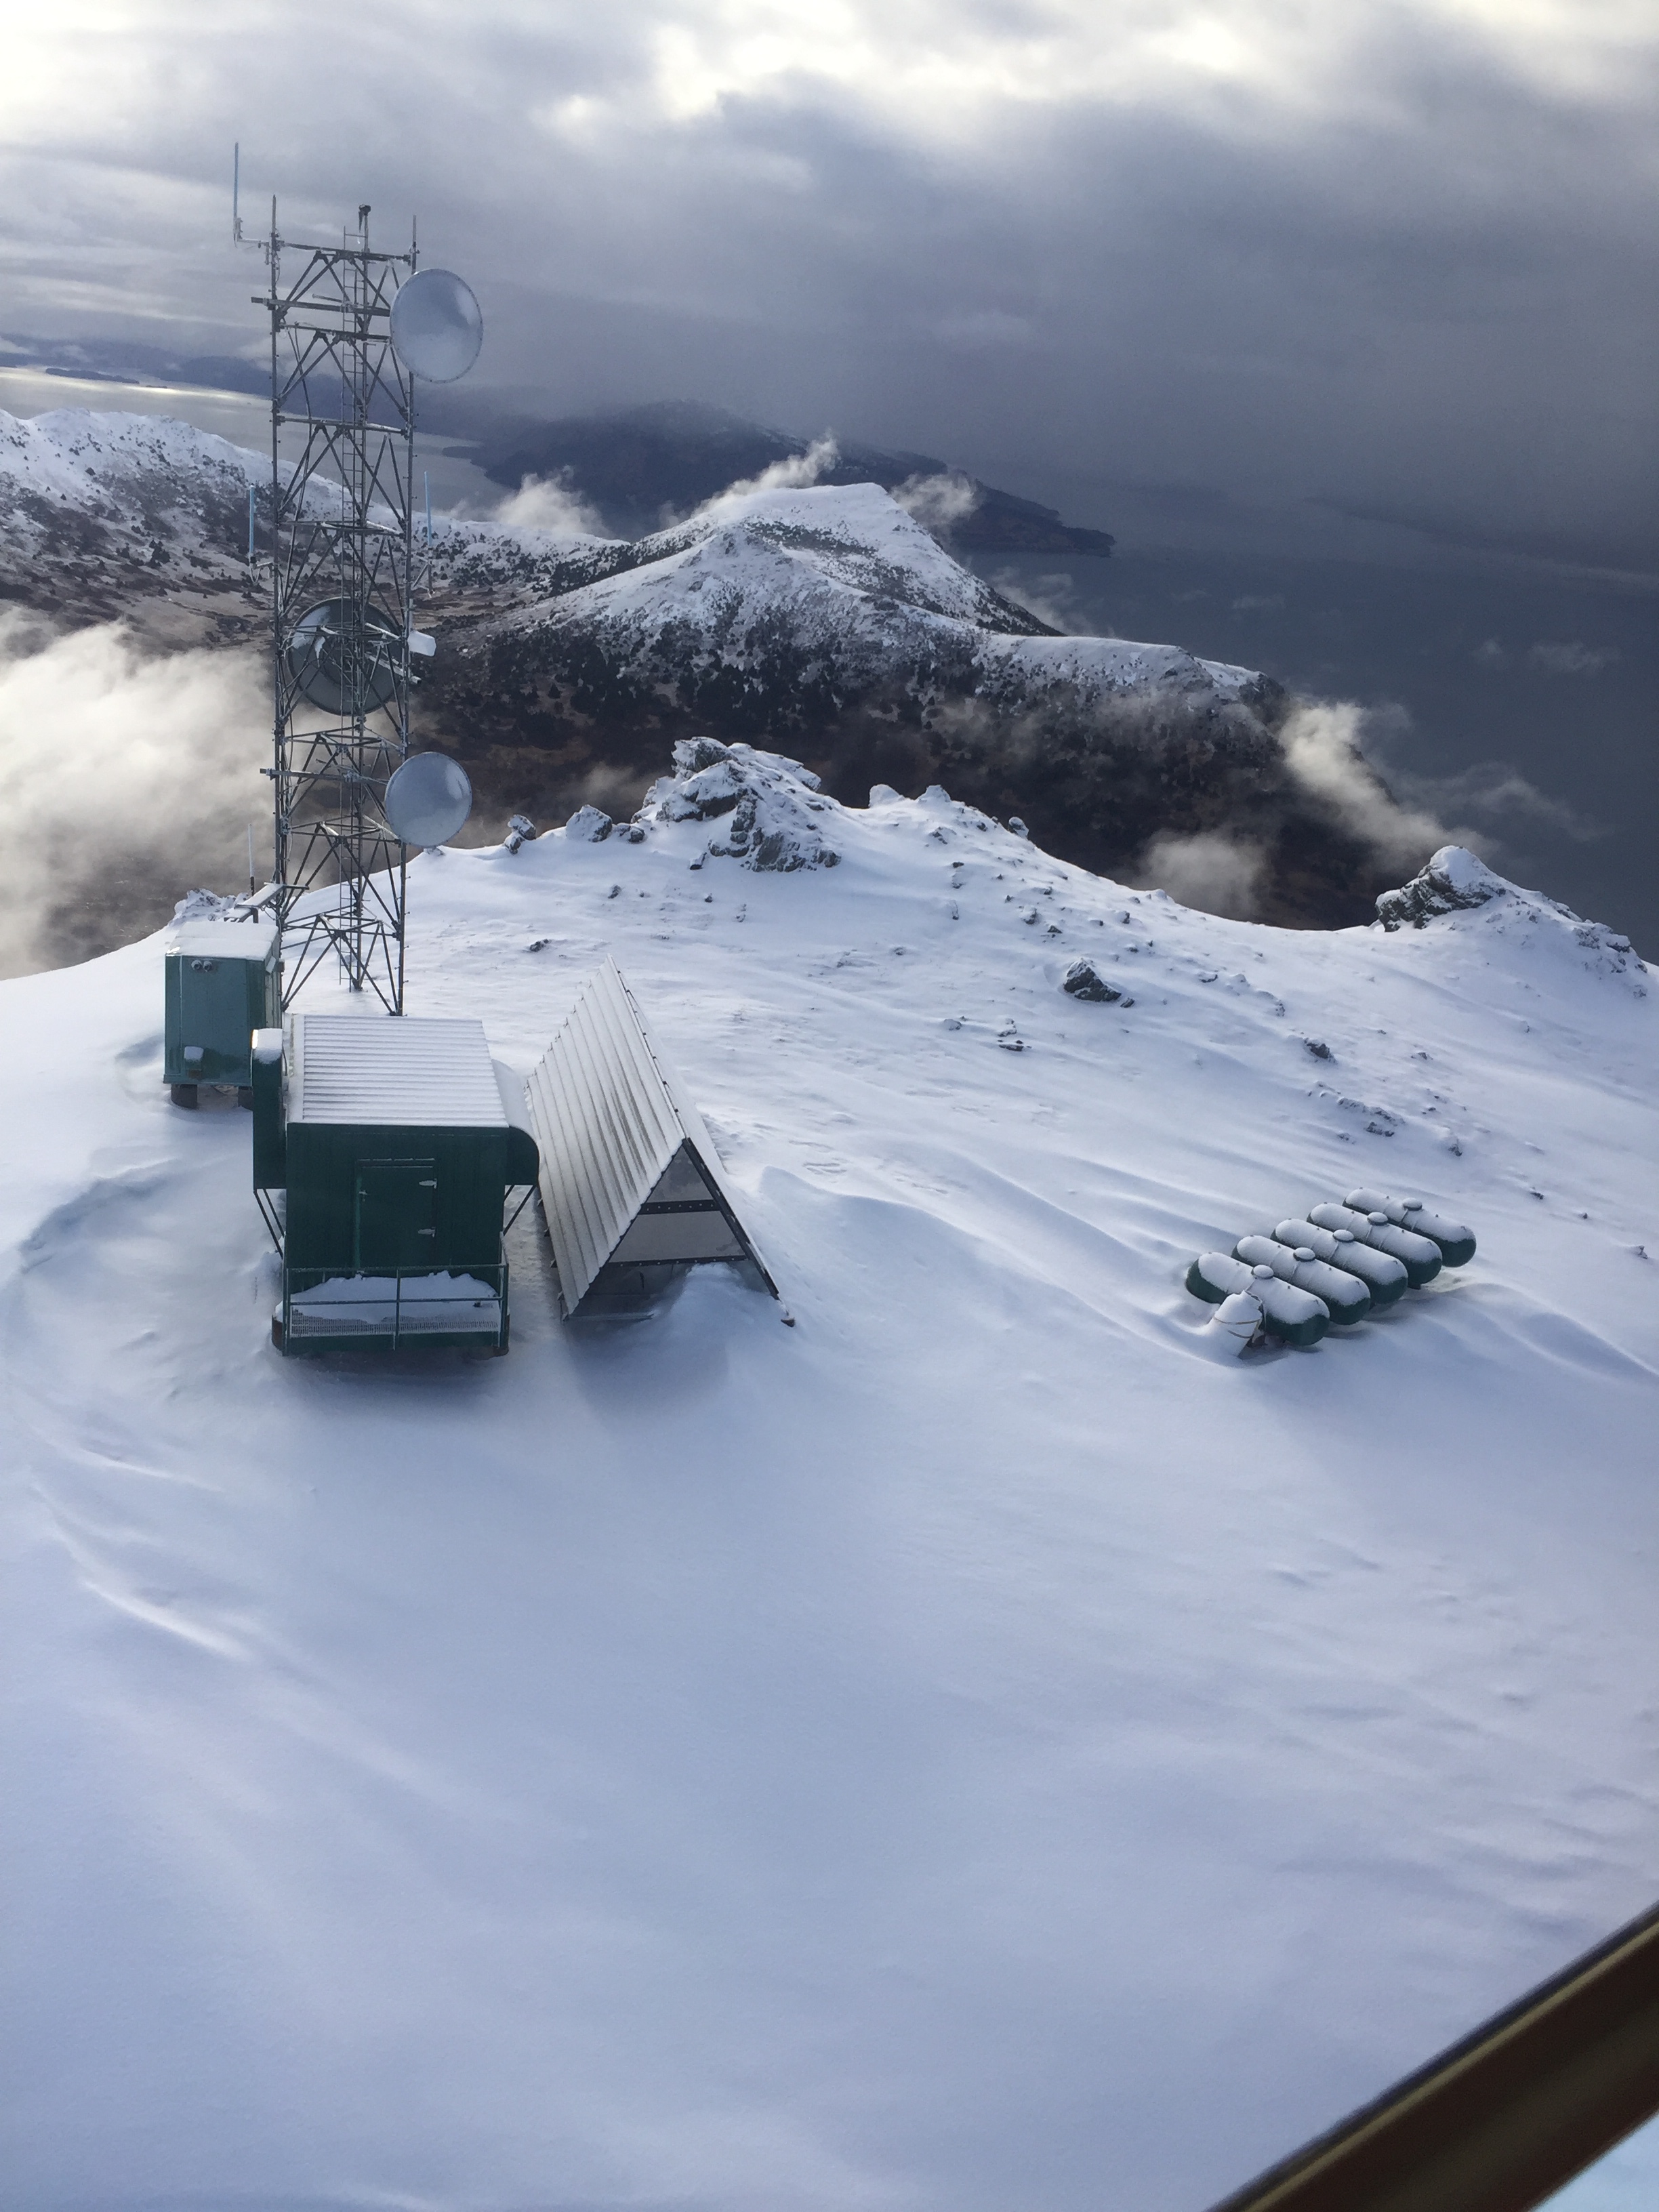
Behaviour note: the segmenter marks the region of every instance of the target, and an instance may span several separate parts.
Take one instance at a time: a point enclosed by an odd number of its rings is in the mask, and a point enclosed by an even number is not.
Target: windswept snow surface
[[[1659,1251],[1654,999],[1629,952],[1520,892],[1401,930],[1292,934],[1209,918],[1071,870],[939,794],[827,812],[781,769],[750,759],[774,806],[806,811],[840,862],[770,872],[706,851],[708,821],[422,859],[412,869],[411,1012],[482,1017],[497,1055],[527,1071],[603,953],[615,954],[709,1122],[793,1315],[714,1267],[648,1321],[563,1328],[531,1214],[513,1232],[513,1352],[282,1362],[268,1343],[275,1272],[250,1195],[247,1117],[173,1110],[161,1085],[161,939],[0,988],[0,1352],[6,1382],[8,2069],[0,2203],[54,2208],[655,2208],[1192,2212],[1431,2052],[1649,1900],[1656,1861],[1653,1577]],[[1188,1260],[1359,1184],[1411,1194],[1478,1231],[1472,1265],[1308,1353],[1206,1358]],[[1126,995],[1084,1006],[1058,987],[1085,953]]]

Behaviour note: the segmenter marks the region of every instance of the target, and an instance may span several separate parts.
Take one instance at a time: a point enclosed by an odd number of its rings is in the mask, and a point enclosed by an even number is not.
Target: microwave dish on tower
[[[457,834],[470,816],[474,798],[469,779],[460,764],[441,752],[431,751],[410,755],[387,781],[382,809],[393,832],[404,846],[428,848],[443,844]]]
[[[296,685],[309,702],[329,714],[371,713],[388,706],[396,692],[396,663],[402,642],[400,632],[381,609],[370,605],[354,626],[352,604],[334,599],[307,610],[295,624],[287,649],[288,666]],[[348,649],[356,629],[361,649],[352,657]]]
[[[391,332],[393,347],[403,365],[422,380],[438,383],[454,382],[471,368],[481,349],[483,328],[480,307],[470,288],[452,271],[434,268],[420,271],[400,288],[391,310]]]

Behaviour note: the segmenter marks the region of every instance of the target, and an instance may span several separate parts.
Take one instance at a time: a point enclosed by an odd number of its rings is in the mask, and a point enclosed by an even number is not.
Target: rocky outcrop
[[[1517,939],[1523,947],[1555,955],[1597,975],[1624,979],[1636,995],[1645,995],[1648,970],[1626,935],[1582,917],[1566,905],[1499,876],[1465,848],[1449,846],[1440,848],[1409,883],[1379,896],[1376,902],[1379,926],[1391,933],[1407,927],[1474,927]]]
[[[673,749],[674,774],[651,787],[637,819],[668,822],[701,821],[722,824],[705,848],[711,856],[732,858],[755,872],[786,872],[836,865],[841,854],[824,839],[824,820],[833,811],[818,793],[820,780],[799,762],[740,743],[728,746],[706,736],[677,742]]]
[[[1376,902],[1376,914],[1385,930],[1395,931],[1407,926],[1422,928],[1431,917],[1477,908],[1513,889],[1465,848],[1446,846],[1437,852],[1417,876],[1406,884],[1380,895]]]

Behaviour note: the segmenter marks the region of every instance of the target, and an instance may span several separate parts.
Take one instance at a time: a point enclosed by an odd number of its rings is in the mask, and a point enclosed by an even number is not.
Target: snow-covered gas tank
[[[1248,1293],[1237,1292],[1230,1295],[1213,1309],[1204,1333],[1207,1349],[1212,1346],[1223,1355],[1239,1357],[1248,1349],[1263,1326],[1263,1314],[1260,1302]]]
[[[1362,1279],[1323,1262],[1308,1244],[1293,1246],[1263,1236],[1253,1235],[1241,1239],[1234,1249],[1234,1257],[1253,1267],[1267,1265],[1277,1278],[1312,1293],[1327,1305],[1334,1325],[1349,1325],[1363,1320],[1370,1310],[1371,1297]]]
[[[1427,1238],[1392,1224],[1380,1208],[1364,1212],[1333,1204],[1309,1208],[1309,1218],[1316,1226],[1351,1231],[1355,1240],[1399,1259],[1405,1266],[1412,1287],[1420,1287],[1431,1281],[1441,1270],[1442,1260],[1438,1247]]]
[[[1316,1344],[1327,1333],[1330,1323],[1329,1310],[1320,1297],[1279,1278],[1268,1265],[1251,1266],[1224,1254],[1206,1253],[1192,1261],[1186,1278],[1187,1289],[1195,1296],[1217,1305],[1232,1294],[1242,1292],[1255,1297],[1262,1309],[1264,1330],[1282,1340],[1301,1348]]]
[[[1394,1304],[1408,1289],[1410,1279],[1402,1261],[1358,1242],[1351,1231],[1331,1231],[1305,1219],[1287,1219],[1276,1224],[1273,1236],[1280,1244],[1310,1249],[1319,1260],[1364,1282],[1369,1292],[1373,1310],[1379,1310]]]
[[[1411,1198],[1399,1200],[1365,1188],[1349,1192],[1345,1202],[1349,1207],[1369,1213],[1378,1211],[1384,1212],[1390,1223],[1430,1239],[1439,1249],[1444,1266],[1455,1267],[1466,1264],[1474,1255],[1477,1243],[1474,1232],[1464,1224],[1450,1221],[1427,1210],[1420,1200]]]

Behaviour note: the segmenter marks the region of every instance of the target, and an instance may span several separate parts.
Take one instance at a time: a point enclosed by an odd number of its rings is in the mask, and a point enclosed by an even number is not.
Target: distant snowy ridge
[[[1063,638],[964,568],[878,484],[816,485],[758,491],[715,501],[690,520],[628,544],[468,524],[446,526],[439,539],[439,574],[461,592],[507,591],[512,604],[487,626],[525,631],[550,659],[567,635],[604,632],[622,667],[666,671],[714,661],[763,670],[769,653],[790,653],[805,685],[860,690],[899,677],[940,686],[953,674],[973,678],[973,690],[994,703],[1024,704],[1063,684],[1088,700],[1132,691],[1176,693],[1218,703],[1268,697],[1272,689],[1255,671],[1200,659],[1175,646],[1133,644],[1118,638]]]
[[[423,710],[497,800],[544,819],[646,773],[669,740],[708,732],[802,757],[844,801],[880,781],[914,791],[938,781],[998,817],[1019,813],[1049,848],[1094,868],[1130,872],[1156,837],[1236,836],[1263,856],[1263,911],[1308,921],[1359,919],[1390,876],[1304,775],[1279,735],[1290,703],[1279,686],[1254,670],[1200,659],[1174,645],[1057,635],[965,568],[878,486],[815,486],[736,494],[657,535],[628,544],[451,521],[437,533],[434,622],[446,646],[423,688]]]
[[[1054,639],[1042,623],[963,567],[886,491],[872,484],[758,491],[715,501],[685,523],[637,541],[617,541],[494,522],[438,520],[431,569],[437,589],[453,596],[485,637],[506,629],[555,654],[569,638],[599,639],[621,674],[682,658],[761,668],[769,650],[791,652],[809,689],[835,683],[861,689],[923,671],[972,671],[981,696],[1006,707],[1065,684],[1088,697],[1159,690],[1230,704],[1271,690],[1255,672],[1200,660],[1176,647],[1100,639]],[[0,412],[0,568],[13,570],[14,593],[74,615],[101,582],[108,593],[179,586],[218,592],[246,583],[246,491],[269,485],[269,458],[168,418],[68,409],[23,420]],[[184,574],[148,579],[178,562]]]
[[[247,483],[269,483],[270,457],[166,416],[70,408],[21,419],[0,410],[0,477],[13,479],[13,493],[57,494],[85,506],[117,496],[130,501],[151,493],[170,507],[195,487],[208,487],[245,501]]]
[[[6,598],[70,624],[137,617],[164,643],[189,644],[246,635],[247,487],[269,483],[269,460],[224,440],[164,417],[66,409],[22,420],[0,411],[0,584]]]
[[[859,483],[733,490],[672,527],[631,543],[495,521],[440,519],[423,562],[422,623],[440,641],[413,700],[416,738],[455,750],[471,773],[484,820],[561,818],[583,801],[635,800],[672,741],[709,732],[800,757],[844,801],[879,783],[915,791],[939,781],[995,817],[1021,816],[1047,847],[1096,870],[1127,875],[1178,866],[1182,884],[1225,884],[1218,902],[1268,920],[1323,926],[1369,918],[1376,894],[1432,840],[1399,811],[1346,738],[1294,742],[1292,702],[1269,677],[1162,643],[1060,635],[963,567],[879,485]],[[173,422],[67,410],[27,423],[0,422],[0,592],[64,626],[124,619],[149,643],[264,643],[269,576],[246,560],[246,494],[264,481],[264,459]]]
[[[650,681],[717,665],[766,680],[771,662],[787,657],[801,700],[825,690],[849,693],[899,683],[939,692],[955,681],[996,706],[1025,705],[1064,685],[1088,702],[1130,692],[1174,695],[1209,704],[1267,703],[1276,690],[1255,671],[1200,659],[1178,647],[1102,638],[1057,637],[1030,613],[962,567],[919,522],[877,485],[769,489],[713,502],[703,514],[655,535],[629,543],[450,522],[438,534],[436,574],[455,592],[492,599],[481,637],[507,634],[556,663],[567,641],[603,635],[618,668]]]

